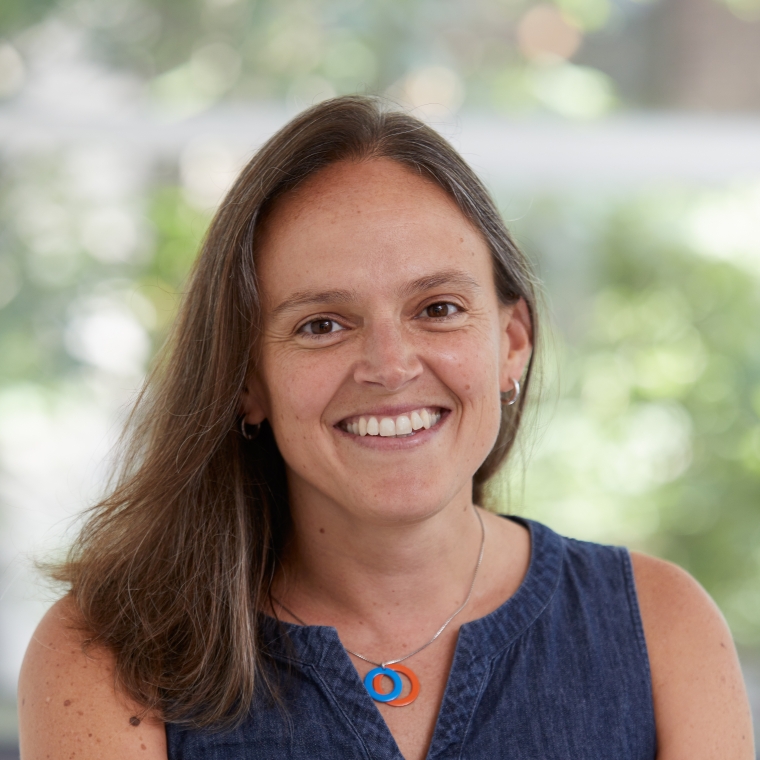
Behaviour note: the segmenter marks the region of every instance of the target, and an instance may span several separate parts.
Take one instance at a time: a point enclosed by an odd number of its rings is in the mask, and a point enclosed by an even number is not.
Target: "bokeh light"
[[[177,310],[185,281],[211,216],[238,171],[265,139],[298,110],[339,93],[382,94],[432,124],[455,143],[492,189],[502,211],[545,282],[547,325],[542,390],[516,456],[492,488],[499,507],[537,518],[569,536],[628,545],[674,560],[692,572],[719,603],[739,644],[752,696],[760,713],[760,240],[760,0],[331,0],[306,3],[299,0],[39,0],[0,4],[0,521],[0,744],[15,745],[15,681],[25,644],[53,594],[42,585],[31,561],[65,546],[77,524],[77,514],[102,492],[119,426]]]

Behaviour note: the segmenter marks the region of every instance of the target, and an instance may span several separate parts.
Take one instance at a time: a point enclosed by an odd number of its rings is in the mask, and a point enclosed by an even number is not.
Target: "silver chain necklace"
[[[398,665],[417,654],[432,644],[443,632],[454,619],[467,605],[471,597],[479,570],[483,559],[485,540],[485,527],[476,506],[475,513],[481,526],[481,540],[477,561],[468,592],[464,601],[447,619],[429,641],[413,651],[399,658],[382,662],[377,662],[363,655],[344,647],[349,654],[376,667],[365,676],[364,684],[371,697],[377,701],[386,703],[392,706],[404,706],[414,701],[419,693],[420,687],[416,676],[408,667]],[[273,601],[302,626],[309,625],[276,598],[272,597]],[[387,676],[393,682],[393,687],[389,693],[381,693],[378,688],[383,676]],[[405,675],[410,681],[412,688],[410,694],[404,697],[399,696],[404,686],[398,673]]]

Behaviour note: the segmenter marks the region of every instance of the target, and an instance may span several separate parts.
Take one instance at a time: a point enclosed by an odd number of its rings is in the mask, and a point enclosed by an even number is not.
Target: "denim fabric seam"
[[[335,706],[344,717],[348,724],[357,738],[365,754],[367,760],[371,760],[372,756],[365,742],[364,737],[357,727],[345,711],[341,703],[323,678],[321,674],[315,666],[309,666],[309,668],[317,680],[321,683],[322,687],[329,696]]]
[[[294,657],[278,652],[271,655],[274,659],[277,659],[298,665],[305,668],[319,668],[327,655],[327,650],[320,653],[319,662],[315,662]]]
[[[277,652],[278,653],[270,653],[270,655],[273,659],[278,660],[285,661],[289,663],[296,664],[302,667],[311,667],[314,665],[309,662]]]
[[[622,558],[623,573],[629,602],[629,607],[640,653],[643,659],[649,687],[649,697],[648,709],[652,726],[656,726],[654,707],[653,686],[650,662],[643,626],[633,570],[632,560],[629,550],[623,546],[619,548]],[[655,732],[655,747],[656,745],[656,730]]]
[[[482,699],[486,687],[489,682],[494,671],[494,665],[496,657],[489,658],[488,666],[483,675],[476,699],[473,700],[473,704],[468,721],[462,734],[458,759],[462,760],[465,747],[466,740],[468,736],[478,707]]]
[[[605,544],[594,542],[587,540],[564,536],[562,536],[565,543],[571,543],[582,547],[586,547],[590,546],[598,548],[609,549],[617,551],[624,547],[613,544]]]
[[[472,660],[484,657],[492,661],[501,656],[519,640],[538,620],[545,612],[548,608],[561,582],[562,566],[566,560],[566,554],[564,544],[562,547],[562,555],[557,573],[551,591],[547,596],[543,604],[536,612],[532,619],[525,623],[522,629],[515,633],[513,637],[499,648],[483,655],[473,655]]]
[[[621,547],[621,552],[623,560],[622,564],[631,613],[633,620],[637,641],[646,666],[646,671],[651,683],[651,672],[649,658],[640,610],[632,564],[632,560],[629,551],[625,548]]]
[[[541,524],[525,520],[533,538],[530,567],[517,592],[496,611],[462,626],[427,760],[457,760],[511,756],[522,760],[569,757],[566,748],[572,744],[577,757],[635,760],[654,758],[656,745],[651,676],[631,560],[625,549],[562,537]],[[203,757],[230,760],[244,756],[258,759],[291,757],[295,760],[354,757],[358,760],[402,760],[398,746],[371,700],[332,627],[297,625],[266,620],[264,629],[273,640],[271,655],[277,672],[292,669],[297,677],[287,708],[288,724],[257,697],[236,744],[223,744],[206,731],[167,727],[168,757],[186,760]],[[583,671],[586,658],[599,650],[608,666]],[[292,640],[292,648],[280,639],[281,630]],[[619,750],[610,754],[611,741]],[[295,725],[293,736],[285,729]]]
[[[345,719],[346,723],[351,729],[363,750],[367,760],[372,760],[372,756],[367,746],[361,733],[350,718],[343,709],[342,705],[321,675],[317,667],[309,663],[304,663],[291,658],[283,657],[284,659],[300,664],[304,670],[308,670],[312,676],[320,685],[323,691],[329,698],[335,707]]]

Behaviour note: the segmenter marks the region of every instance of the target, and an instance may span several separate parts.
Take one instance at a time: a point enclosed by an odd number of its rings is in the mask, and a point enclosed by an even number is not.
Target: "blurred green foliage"
[[[4,37],[23,30],[29,26],[42,20],[49,11],[56,6],[55,0],[5,0],[0,6],[0,37]]]
[[[164,186],[154,190],[148,209],[148,217],[152,223],[154,238],[153,256],[141,272],[137,282],[141,292],[152,301],[157,317],[153,331],[158,337],[157,343],[163,339],[176,314],[183,286],[198,252],[210,220],[210,215],[194,208],[184,199],[180,188],[176,186]]]
[[[742,266],[754,261],[701,250],[691,231],[706,211],[699,192],[677,194],[653,192],[584,209],[568,197],[541,204],[518,224],[518,233],[532,248],[542,229],[552,229],[538,254],[549,281],[548,296],[555,310],[554,342],[549,340],[544,397],[538,413],[540,434],[527,433],[527,471],[511,468],[511,508],[544,519],[569,535],[632,545],[675,561],[693,573],[717,599],[738,639],[745,645],[760,645],[760,339],[760,270]],[[580,285],[561,281],[561,268],[551,264],[551,256],[563,256],[578,221],[592,232],[584,254],[576,259],[588,277]],[[753,249],[755,265],[760,264],[760,238]]]
[[[667,105],[658,100],[660,74],[646,59],[669,54],[659,41],[660,13],[669,0],[354,0],[70,0],[8,0],[0,6],[0,35],[26,52],[46,24],[74,31],[89,58],[135,77],[147,90],[148,100],[176,118],[199,113],[219,101],[242,102],[288,99],[297,105],[348,92],[383,93],[412,105],[441,102],[444,114],[455,113],[461,106],[517,114],[536,112],[582,119],[594,118],[621,106]],[[711,0],[750,24],[758,19],[759,0]],[[0,100],[5,96],[0,62]],[[689,8],[675,11],[687,18]]]
[[[587,39],[611,41],[632,20],[648,12],[651,3],[634,0],[558,0],[544,3],[533,0],[386,0],[204,0],[71,0],[22,2],[9,0],[0,9],[0,38],[9,38],[24,49],[40,30],[32,24],[52,21],[79,34],[90,58],[130,74],[148,86],[149,99],[175,116],[197,113],[220,101],[278,100],[286,97],[299,105],[332,95],[352,92],[381,93],[408,102],[439,102],[452,114],[462,105],[519,113],[536,110],[586,119],[610,110],[618,101],[615,81],[596,64],[576,65],[569,62]],[[525,21],[535,9],[547,16],[541,29]],[[574,99],[560,96],[569,85],[577,89]]]
[[[555,327],[545,361],[546,387],[533,439],[526,437],[527,468],[523,476],[517,462],[508,471],[512,508],[537,517],[569,535],[627,543],[677,561],[691,571],[719,601],[741,643],[760,644],[760,286],[760,234],[717,251],[738,226],[715,226],[716,206],[742,193],[726,190],[645,191],[614,199],[574,193],[536,200],[514,227],[544,275]],[[0,63],[6,67],[6,104],[24,90],[21,81],[51,44],[43,32],[53,27],[77,66],[83,58],[131,75],[144,102],[177,121],[223,102],[284,101],[299,107],[336,92],[384,92],[407,103],[441,102],[451,114],[459,108],[586,119],[647,101],[622,95],[615,77],[582,58],[585,44],[620,46],[632,33],[629,21],[652,12],[657,4],[630,0],[471,0],[186,0],[7,0],[0,5],[0,36],[21,51],[0,50]],[[120,176],[97,145],[69,146],[17,156],[4,155],[0,175],[0,390],[28,382],[55,388],[97,371],[114,373],[127,386],[165,335],[210,216],[189,199],[176,164],[160,174],[151,166],[130,191],[87,189],[85,179]],[[750,18],[758,0],[715,0]],[[548,51],[531,31],[538,20],[554,29]],[[737,211],[739,219],[757,218],[758,207]],[[131,360],[120,363],[119,351],[129,348]]]
[[[88,364],[72,349],[68,334],[73,319],[94,298],[122,300],[152,336],[154,349],[161,343],[176,312],[178,297],[210,220],[210,214],[190,206],[177,185],[152,187],[145,201],[142,249],[124,260],[101,260],[87,249],[87,223],[93,209],[74,194],[66,191],[65,160],[55,155],[5,166],[4,182],[0,187],[0,356],[0,386],[29,380],[47,385],[58,384]],[[121,231],[105,229],[109,238]]]

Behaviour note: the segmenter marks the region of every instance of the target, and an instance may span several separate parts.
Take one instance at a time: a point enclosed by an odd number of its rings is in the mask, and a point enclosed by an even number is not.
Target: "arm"
[[[18,692],[21,760],[67,760],[72,757],[82,760],[109,758],[151,760],[167,760],[165,733],[162,721],[147,718],[139,722],[134,717],[141,709],[114,691],[113,659],[107,652],[95,649],[84,654],[82,650],[83,634],[72,627],[72,604],[64,599],[54,605],[40,623],[28,647],[21,670]]]
[[[751,713],[736,651],[726,622],[712,599],[690,575],[676,565],[638,553],[632,553],[633,568],[650,662],[658,745],[657,760],[755,760]]]

